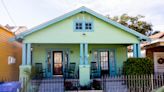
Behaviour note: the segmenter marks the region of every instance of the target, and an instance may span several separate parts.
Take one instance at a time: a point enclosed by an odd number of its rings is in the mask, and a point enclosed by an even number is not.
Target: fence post
[[[152,91],[154,89],[153,80],[153,74],[151,74],[151,79]]]

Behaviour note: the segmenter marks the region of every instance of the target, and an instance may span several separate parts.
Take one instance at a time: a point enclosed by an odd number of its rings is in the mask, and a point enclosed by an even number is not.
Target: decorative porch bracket
[[[79,72],[80,84],[81,86],[85,86],[89,85],[90,81],[90,65],[88,63],[88,44],[86,43],[81,43],[80,46],[80,59]]]
[[[141,50],[140,43],[136,43],[138,44],[133,44],[133,57],[139,58],[140,56],[141,58]]]

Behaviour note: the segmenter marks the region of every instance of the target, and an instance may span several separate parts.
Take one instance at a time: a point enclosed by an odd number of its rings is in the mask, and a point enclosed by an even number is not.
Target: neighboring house
[[[157,33],[148,37],[151,39],[149,41],[145,41],[140,44],[141,50],[141,57],[148,57],[153,60],[153,52],[150,52],[154,49],[148,49],[151,48],[147,46],[151,46],[156,43],[160,43],[164,42],[164,32],[161,32]],[[133,57],[133,46],[128,46],[128,57]],[[162,52],[163,51],[162,46],[159,46],[160,49],[157,50]],[[155,48],[157,49],[156,46]]]
[[[21,34],[16,36],[16,40],[23,41],[22,64],[20,67],[20,78],[24,77],[23,72],[26,68],[31,69],[31,65],[32,66],[36,67],[39,63],[46,71],[45,77],[51,77],[60,75],[61,76],[65,76],[70,68],[74,68],[76,74],[79,75],[80,82],[81,86],[87,84],[91,77],[90,76],[92,75],[96,77],[99,77],[104,74],[108,74],[112,76],[119,74],[121,72],[118,70],[122,69],[123,63],[127,58],[127,46],[132,45],[134,46],[134,57],[140,57],[140,44],[139,46],[140,41],[149,39],[147,37],[135,31],[124,26],[105,17],[85,7],[82,7],[75,10],[65,14],[64,15],[49,21],[45,23],[31,29]],[[96,70],[95,75],[91,73],[94,66]],[[74,61],[75,67],[70,67],[73,63]]]
[[[0,25],[0,81],[15,81],[19,79],[19,66],[21,63],[22,54],[21,45],[22,47],[21,43],[17,42],[10,42],[9,39],[15,36],[14,33],[9,30],[5,27]]]
[[[15,34],[17,35],[27,30],[27,27],[25,26],[11,26],[7,24],[4,26]]]
[[[145,58],[146,56],[146,51],[144,47],[146,44],[147,46],[148,41],[145,41],[140,43],[140,48],[141,50],[140,51],[141,55],[140,56],[141,58]],[[133,45],[127,47],[128,49],[128,58],[132,58],[133,56]]]
[[[151,36],[150,37],[152,41],[146,45],[144,46],[146,50],[146,57],[150,58],[153,62],[154,60],[154,66],[155,72],[164,72],[164,32],[160,32],[156,34]]]

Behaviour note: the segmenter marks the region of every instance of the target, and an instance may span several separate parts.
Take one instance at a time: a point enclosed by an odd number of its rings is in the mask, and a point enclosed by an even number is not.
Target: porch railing
[[[154,74],[136,75],[123,75],[113,76],[105,75],[100,78],[91,79],[91,81],[89,85],[87,86],[80,86],[80,83],[78,78],[76,79],[68,78],[64,77],[62,78],[57,77],[49,79],[48,79],[30,80],[30,83],[29,90],[31,90],[31,92],[65,92],[76,91],[76,92],[80,90],[92,90],[92,92],[96,90],[100,90],[97,92],[151,92],[155,90],[164,85],[164,74],[161,74],[157,73],[159,74]]]

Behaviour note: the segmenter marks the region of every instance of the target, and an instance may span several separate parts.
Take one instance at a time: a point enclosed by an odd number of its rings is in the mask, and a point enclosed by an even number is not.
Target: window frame
[[[74,31],[77,32],[93,32],[94,30],[92,29],[94,29],[93,25],[93,21],[79,20],[74,20],[73,27]],[[78,23],[82,23],[82,29],[76,29],[76,24]],[[91,25],[91,29],[86,29],[86,23],[90,23]]]
[[[85,21],[85,27],[84,27],[86,32],[93,32],[93,21]],[[86,23],[90,24],[92,25],[87,27],[91,27],[91,29],[87,28],[89,29],[86,29]]]
[[[100,52],[103,51],[108,51],[108,62],[109,66],[108,64],[109,72],[109,74],[112,75],[118,74],[116,73],[118,72],[117,69],[118,68],[116,62],[117,64],[116,53],[116,49],[114,48],[95,48],[93,49],[92,50],[92,61],[94,62],[95,61],[94,54],[95,51],[98,52],[98,65],[99,63],[98,68],[100,70],[98,70],[101,75],[101,69],[100,56]],[[113,61],[111,61],[110,54],[112,51],[114,56],[113,57]],[[113,63],[113,64],[112,65],[112,63]],[[113,65],[115,66],[112,66]],[[114,72],[113,73],[113,71],[114,71]]]

